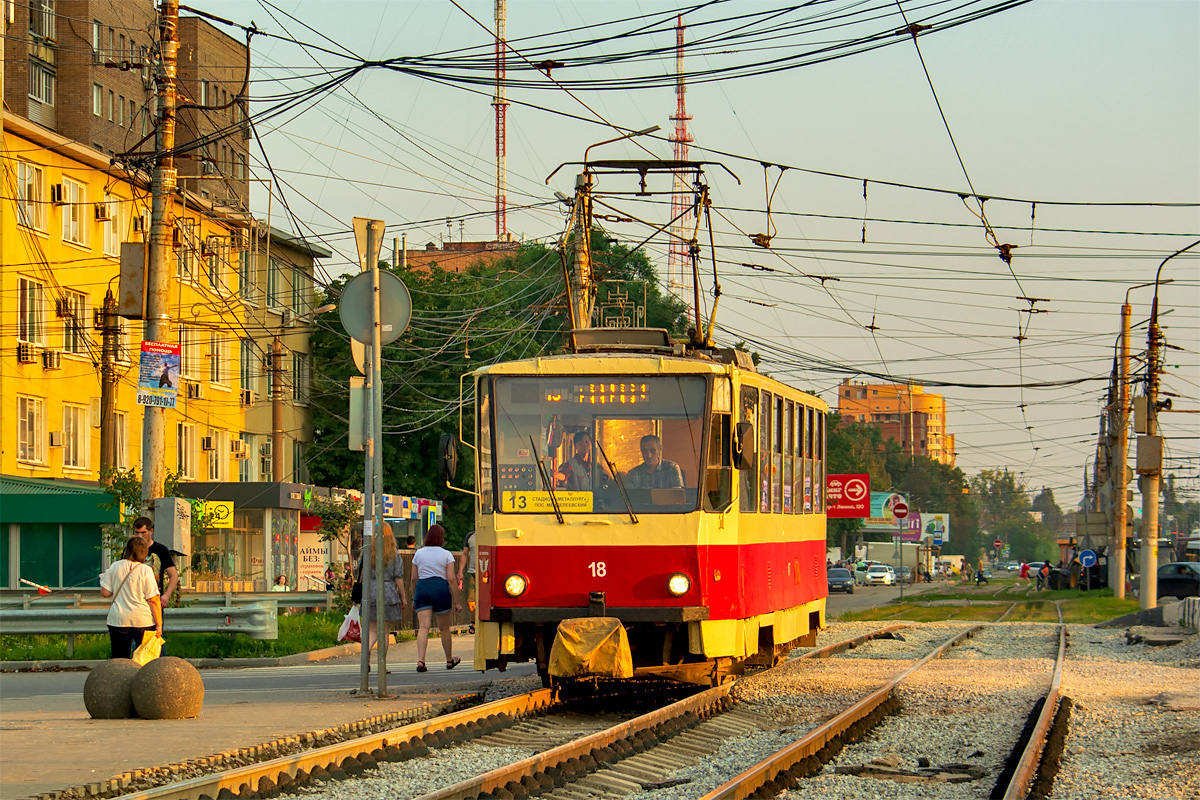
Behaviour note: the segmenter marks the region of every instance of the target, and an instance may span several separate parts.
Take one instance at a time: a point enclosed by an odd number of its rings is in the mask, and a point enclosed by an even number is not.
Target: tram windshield
[[[697,508],[706,407],[707,379],[701,376],[593,377],[514,376],[497,378],[494,385],[495,415],[493,455],[497,510],[508,513],[553,513],[555,500],[562,513],[626,512],[630,508],[637,513],[679,513]]]

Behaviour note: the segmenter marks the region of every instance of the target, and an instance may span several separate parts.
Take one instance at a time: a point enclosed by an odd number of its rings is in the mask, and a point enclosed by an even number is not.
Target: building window
[[[117,331],[115,338],[115,358],[119,363],[128,364],[130,361],[130,321],[122,317],[115,317]]]
[[[119,95],[116,110],[116,124],[120,127],[124,127],[124,120],[125,98],[123,95]]]
[[[126,36],[122,33],[119,37],[118,59],[124,60],[126,51]]]
[[[18,188],[17,207],[19,223],[38,230],[45,230],[44,175],[42,167],[23,161],[18,161]]]
[[[90,428],[87,422],[87,408],[82,406],[63,405],[63,468],[88,468],[88,448]]]
[[[101,24],[98,20],[94,20],[92,24],[92,33],[93,63],[99,63],[101,60],[101,37],[102,29]]]
[[[222,384],[226,383],[228,376],[226,345],[223,332],[210,332],[209,349],[209,381],[213,383]]]
[[[228,432],[209,429],[208,435],[211,448],[208,452],[208,481],[228,481],[228,466],[230,451]]]
[[[302,279],[303,274],[299,269],[295,269],[292,274],[291,296],[291,308],[298,314],[303,313],[306,309],[306,305],[304,296],[304,283]]]
[[[184,378],[194,379],[199,373],[200,366],[196,351],[197,349],[199,331],[181,324],[179,331],[179,339],[181,354],[180,375]]]
[[[293,352],[292,357],[292,399],[303,403],[308,402],[308,384],[309,378],[308,371],[308,354]]]
[[[244,443],[244,457],[238,459],[238,480],[241,482],[251,482],[255,481],[254,469],[256,452],[255,447],[255,435],[246,432],[242,432],[240,438]]]
[[[83,184],[64,178],[62,185],[64,206],[62,212],[62,235],[64,240],[82,245],[88,245],[89,214],[90,210],[87,206],[86,188]]]
[[[88,296],[82,293],[71,291],[65,291],[62,299],[63,339],[63,350],[68,353],[77,354],[86,354],[89,350],[88,334],[90,323],[88,316]]]
[[[128,469],[128,417],[125,412],[114,413],[112,433],[113,437],[113,466],[119,470]]]
[[[247,176],[247,162],[246,155],[242,153],[238,153],[236,157],[237,160],[235,176],[236,180],[246,180]]]
[[[55,74],[52,68],[39,61],[31,59],[29,65],[29,98],[49,106],[53,106],[55,101]]]
[[[278,308],[282,307],[283,290],[284,289],[282,272],[284,268],[282,264],[275,259],[271,259],[268,265],[267,274],[267,306],[270,308]]]
[[[17,396],[18,428],[17,435],[17,459],[24,462],[39,464],[45,463],[45,453],[46,437],[44,413],[45,409],[45,400],[38,398]]]
[[[107,255],[115,257],[120,256],[121,232],[126,228],[128,211],[126,205],[114,196],[106,194],[104,198],[104,204],[107,214],[110,218],[101,223],[103,248],[103,252]]]
[[[195,480],[197,471],[197,452],[196,429],[195,425],[181,423],[177,424],[177,470],[180,478]]]
[[[112,90],[108,90],[108,121],[114,121],[116,98],[115,100],[115,92]]]
[[[18,314],[17,337],[19,341],[42,345],[46,344],[46,316],[44,287],[41,283],[25,278],[18,278]]]
[[[149,108],[143,106],[141,116],[141,128],[140,133],[147,136],[149,128]]]
[[[130,130],[133,130],[136,118],[137,118],[137,110],[136,101],[131,98],[128,102],[128,121]]]
[[[43,39],[56,39],[55,13],[55,0],[29,0],[29,30],[33,37]]]
[[[103,116],[103,87],[99,84],[93,84],[93,112],[95,116]]]
[[[239,367],[240,387],[244,390],[257,390],[257,372],[255,368],[257,361],[255,354],[253,341],[247,337],[240,340],[240,363]]]
[[[238,294],[241,299],[253,305],[257,300],[256,288],[254,284],[254,264],[249,250],[240,250],[239,255],[239,283]]]

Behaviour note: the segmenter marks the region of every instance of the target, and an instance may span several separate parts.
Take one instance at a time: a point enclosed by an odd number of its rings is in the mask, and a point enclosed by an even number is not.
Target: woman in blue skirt
[[[445,532],[441,525],[434,524],[425,535],[423,545],[416,553],[412,562],[412,595],[419,625],[417,636],[418,664],[416,668],[417,672],[427,672],[425,661],[430,628],[433,618],[437,617],[442,645],[446,658],[446,669],[452,669],[462,661],[452,654],[451,623],[450,613],[452,606],[455,611],[462,611],[461,599],[458,597],[454,555],[444,548]]]

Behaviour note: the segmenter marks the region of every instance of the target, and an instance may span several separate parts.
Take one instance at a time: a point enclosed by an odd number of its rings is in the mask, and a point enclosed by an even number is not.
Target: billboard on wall
[[[871,492],[870,514],[863,522],[862,530],[869,532],[881,532],[895,535],[899,528],[898,522],[891,511],[897,503],[907,503],[905,496],[894,492]]]

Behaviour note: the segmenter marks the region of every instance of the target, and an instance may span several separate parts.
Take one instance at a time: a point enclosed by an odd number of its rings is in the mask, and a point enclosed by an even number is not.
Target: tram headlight
[[[528,587],[528,582],[525,576],[518,573],[512,573],[505,578],[504,583],[505,592],[512,597],[518,597],[525,593]]]
[[[670,593],[675,596],[682,596],[688,593],[691,587],[691,580],[689,576],[681,572],[676,572],[669,577],[667,586]]]

